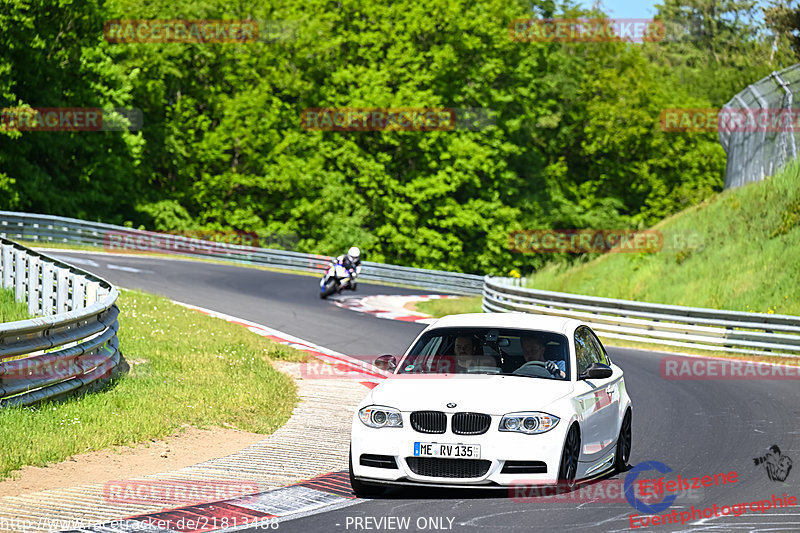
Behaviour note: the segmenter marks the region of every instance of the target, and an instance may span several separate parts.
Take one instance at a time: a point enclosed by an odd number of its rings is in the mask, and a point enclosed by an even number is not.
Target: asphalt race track
[[[685,478],[737,471],[739,482],[696,490],[692,502],[680,497],[665,513],[707,507],[748,503],[747,513],[662,526],[641,527],[639,531],[800,531],[800,506],[763,512],[749,510],[751,501],[772,499],[772,494],[800,497],[800,466],[795,466],[784,482],[769,480],[764,466],[755,466],[753,458],[764,455],[770,445],[778,445],[785,456],[800,462],[800,390],[797,380],[718,380],[666,381],[659,376],[660,353],[610,348],[610,355],[624,370],[628,389],[634,403],[632,465],[646,461],[660,461]],[[317,297],[318,278],[200,262],[52,251],[54,255],[103,277],[123,288],[140,289],[264,324],[343,353],[355,355],[401,354],[424,325],[385,320],[339,308]],[[281,522],[277,531],[288,533],[367,531],[630,531],[629,515],[639,513],[625,500],[608,503],[596,501],[517,501],[505,491],[450,491],[431,489],[393,489],[380,499],[362,501],[357,505]],[[359,282],[358,295],[429,293]],[[651,478],[661,476],[652,471],[641,476]]]
[[[204,262],[101,254],[71,253],[60,250],[49,254],[97,274],[122,288],[144,290],[190,304],[254,321],[343,353],[354,355],[377,355],[403,352],[424,326],[378,319],[343,309],[321,300],[318,295],[320,276],[300,275]],[[420,294],[419,291],[358,282],[358,292],[345,291],[347,295],[402,294]],[[376,354],[377,349],[385,350]]]

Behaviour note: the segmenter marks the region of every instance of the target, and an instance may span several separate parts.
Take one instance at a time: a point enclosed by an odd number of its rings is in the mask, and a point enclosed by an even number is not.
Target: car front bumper
[[[489,431],[481,435],[470,436],[453,434],[449,431],[443,434],[427,434],[414,431],[408,424],[401,428],[371,428],[366,426],[356,417],[353,421],[351,443],[353,473],[359,480],[376,483],[397,484],[422,484],[434,486],[487,488],[498,487],[512,487],[516,485],[553,485],[557,483],[558,472],[567,426],[563,421],[546,433],[530,435],[499,431],[500,416],[493,416]],[[480,460],[490,462],[485,474],[475,477],[445,477],[419,474],[413,470],[408,459],[414,457],[415,442],[449,444],[480,445],[481,451]],[[542,462],[547,470],[539,473],[504,472],[505,467],[511,468],[508,462]],[[361,458],[363,454],[393,458],[397,468],[386,468],[361,465]],[[453,460],[442,458],[442,461]]]

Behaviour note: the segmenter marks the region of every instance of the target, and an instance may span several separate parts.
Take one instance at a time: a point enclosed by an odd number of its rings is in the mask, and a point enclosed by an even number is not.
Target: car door
[[[599,362],[606,365],[611,366],[613,372],[611,377],[603,382],[605,382],[604,392],[598,394],[600,408],[603,412],[601,433],[604,435],[602,441],[604,448],[616,440],[618,431],[620,407],[620,388],[622,385],[622,370],[612,364],[601,342],[590,328],[585,328],[585,332],[588,336],[589,341],[595,346],[595,352],[599,358]]]
[[[575,399],[577,403],[578,416],[582,421],[582,451],[587,461],[597,460],[608,449],[610,432],[609,425],[613,426],[616,415],[612,412],[613,401],[609,391],[613,381],[613,377],[606,379],[589,379],[580,377],[592,363],[602,363],[607,360],[599,344],[593,339],[593,335],[588,327],[582,326],[575,330],[574,340],[576,355],[578,382],[577,386],[578,394]]]

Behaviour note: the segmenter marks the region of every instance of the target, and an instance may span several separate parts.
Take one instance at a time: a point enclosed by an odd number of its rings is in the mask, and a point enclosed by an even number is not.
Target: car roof
[[[575,329],[584,323],[574,319],[527,313],[477,313],[450,315],[443,317],[430,325],[426,330],[450,327],[479,327],[484,328],[489,327],[525,329],[554,332],[571,336]]]

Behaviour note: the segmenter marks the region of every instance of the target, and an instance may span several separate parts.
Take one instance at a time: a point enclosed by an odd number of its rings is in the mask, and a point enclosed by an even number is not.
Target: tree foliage
[[[658,117],[664,108],[719,106],[748,84],[793,60],[787,36],[778,43],[754,15],[752,0],[665,0],[658,13],[676,32],[661,42],[640,45],[621,42],[519,42],[509,38],[508,25],[515,18],[598,16],[552,0],[419,3],[413,0],[272,2],[196,0],[179,5],[161,0],[144,4],[130,0],[13,0],[0,6],[0,101],[1,107],[134,107],[143,110],[144,126],[136,132],[0,132],[0,207],[138,225],[157,230],[222,229],[295,236],[298,250],[334,254],[355,243],[364,249],[366,259],[423,267],[494,273],[539,267],[545,258],[511,253],[508,233],[523,228],[643,227],[700,201],[721,188],[725,157],[714,134],[662,132]],[[307,131],[300,122],[303,109],[326,107],[395,108],[399,107],[476,108],[492,115],[491,126],[453,131],[355,132]],[[273,39],[250,43],[106,43],[103,24],[110,19],[244,19],[269,22],[285,31]]]

